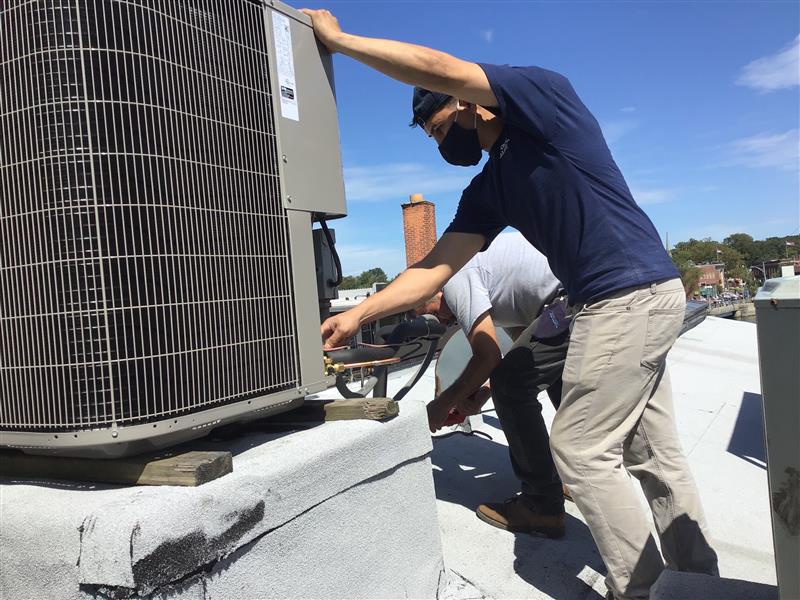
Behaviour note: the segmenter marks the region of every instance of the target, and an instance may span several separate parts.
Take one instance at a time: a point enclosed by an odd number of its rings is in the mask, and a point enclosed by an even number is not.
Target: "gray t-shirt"
[[[496,326],[510,329],[526,327],[536,319],[546,303],[550,301],[562,286],[550,269],[546,257],[533,247],[520,233],[515,231],[497,236],[488,249],[476,255],[446,283],[443,289],[444,299],[457,319],[465,334],[469,334],[479,316],[488,310]]]

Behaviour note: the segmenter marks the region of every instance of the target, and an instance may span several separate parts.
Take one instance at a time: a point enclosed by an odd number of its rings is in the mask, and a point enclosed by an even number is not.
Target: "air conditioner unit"
[[[117,456],[158,448],[200,436],[222,424],[290,409],[307,395],[329,386],[323,371],[311,221],[346,214],[330,56],[316,42],[308,17],[278,2],[248,0],[3,0],[0,10],[0,445],[33,452],[83,456]]]

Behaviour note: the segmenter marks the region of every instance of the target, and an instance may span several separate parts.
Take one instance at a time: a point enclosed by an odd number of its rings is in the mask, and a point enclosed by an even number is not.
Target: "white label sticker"
[[[273,10],[273,30],[275,42],[278,79],[278,91],[280,95],[281,114],[285,118],[299,121],[299,113],[292,44],[289,18]]]

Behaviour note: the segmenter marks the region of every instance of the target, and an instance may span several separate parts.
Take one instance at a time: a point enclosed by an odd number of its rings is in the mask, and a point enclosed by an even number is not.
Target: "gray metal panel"
[[[0,189],[8,190],[0,218],[0,356],[0,426],[23,430],[89,428],[132,424],[294,388],[300,383],[295,358],[287,227],[280,187],[276,135],[269,110],[272,98],[267,66],[271,57],[263,31],[264,9],[253,2],[164,4],[159,10],[149,3],[43,0],[34,4],[17,0],[0,5],[3,25],[0,81],[32,80],[36,85],[1,87],[0,129],[12,134],[0,137]]]
[[[290,18],[299,120],[282,117],[281,111],[277,60],[270,60],[270,78],[273,83],[274,110],[281,163],[284,204],[286,208],[324,213],[329,216],[344,216],[346,212],[337,112],[333,80],[331,56],[317,42],[307,16],[279,3],[274,3],[278,13]],[[267,10],[265,28],[272,57],[277,55],[273,30],[274,10]]]
[[[800,439],[797,432],[800,426],[800,306],[800,277],[769,279],[755,298],[760,368],[765,427],[766,447],[777,577],[780,597],[784,599],[800,597],[800,524],[797,505],[799,495],[798,482],[800,475]]]
[[[324,374],[322,346],[320,331],[319,311],[313,250],[310,212],[287,210],[292,264],[293,294],[295,304],[295,311],[298,316],[296,328],[301,387],[311,387],[326,386],[332,384]]]

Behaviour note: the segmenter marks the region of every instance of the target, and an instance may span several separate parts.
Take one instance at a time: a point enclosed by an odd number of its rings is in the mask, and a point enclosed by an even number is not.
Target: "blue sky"
[[[600,122],[614,156],[635,196],[664,238],[668,231],[671,244],[691,237],[720,239],[734,232],[746,232],[758,239],[800,232],[798,133],[800,109],[800,3],[794,2],[414,2],[334,1],[292,3],[293,7],[329,8],[349,33],[407,41],[443,50],[466,60],[547,67],[565,74]],[[410,89],[345,56],[336,55],[334,63],[349,217],[333,222],[346,275],[380,266],[392,277],[405,267],[400,204],[418,191],[437,204],[437,224],[440,234],[453,216],[461,191],[480,169],[455,167],[442,162],[436,147],[419,129],[410,129]]]

